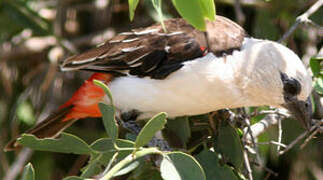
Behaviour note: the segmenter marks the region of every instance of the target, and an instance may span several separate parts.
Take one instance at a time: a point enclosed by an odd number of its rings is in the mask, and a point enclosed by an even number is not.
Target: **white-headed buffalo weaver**
[[[311,77],[297,55],[285,46],[268,40],[255,39],[247,36],[244,30],[238,25],[225,17],[217,16],[215,21],[207,21],[205,32],[199,31],[182,19],[169,19],[164,22],[167,32],[165,32],[159,23],[145,28],[141,28],[119,34],[102,45],[78,55],[66,59],[61,65],[61,71],[67,71],[82,70],[95,72],[94,73],[59,110],[27,132],[35,135],[40,138],[57,136],[60,132],[77,120],[88,117],[101,117],[97,103],[104,101],[109,101],[102,89],[93,84],[92,80],[96,79],[104,82],[111,90],[119,117],[129,112],[137,112],[133,120],[151,117],[160,112],[166,112],[170,118],[188,115],[196,115],[226,108],[231,108],[268,105],[276,107],[284,107],[293,113],[296,119],[300,120],[305,127],[309,127],[311,118],[311,106],[309,98],[311,91]],[[6,146],[6,150],[16,149],[16,144],[14,140]]]

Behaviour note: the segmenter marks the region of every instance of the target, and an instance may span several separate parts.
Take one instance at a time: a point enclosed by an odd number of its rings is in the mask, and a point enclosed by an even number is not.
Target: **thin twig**
[[[248,173],[248,176],[249,180],[253,180],[252,171],[251,166],[250,168],[250,163],[248,157],[247,151],[244,149],[243,152],[244,163]]]
[[[253,148],[246,144],[244,144],[244,148],[250,153],[253,154],[257,154],[257,153]]]
[[[256,157],[259,164],[263,165],[263,163],[260,157],[258,147],[255,141],[255,138],[254,138],[252,130],[250,126],[250,120],[248,116],[246,119],[245,117],[245,121],[248,129],[247,132],[250,136],[251,141],[256,152]],[[248,136],[245,136],[246,141],[247,140],[246,137]]]
[[[302,139],[308,134],[308,131],[303,132],[301,135],[300,135],[287,146],[284,150],[279,152],[279,155],[282,155],[288,151],[293,147]]]
[[[114,164],[117,157],[119,154],[117,151],[112,157],[109,162],[105,169],[102,173],[101,177],[105,176],[103,175],[105,174],[111,169],[113,162]]]
[[[15,180],[18,175],[19,175],[21,171],[24,167],[26,163],[30,158],[33,153],[32,149],[26,148],[20,152],[18,157],[17,157],[15,161],[9,169],[9,170],[3,180]]]
[[[264,180],[268,180],[270,178],[271,174],[272,173],[267,173],[267,174],[264,179]]]
[[[0,158],[1,156],[0,161],[0,171],[5,172],[7,172],[9,168],[9,164],[7,158],[4,153],[4,151],[2,151],[3,147],[1,141],[2,143],[2,139],[0,136]]]
[[[267,172],[275,176],[276,178],[278,175],[278,173],[272,170],[271,169],[261,165],[261,164],[258,163],[254,161],[251,162],[251,163],[263,169]]]
[[[318,35],[321,36],[322,36],[323,32],[323,27],[316,23],[310,20],[310,21],[307,22],[308,25],[313,27],[314,29],[318,31]]]
[[[274,114],[279,115],[285,117],[290,117],[290,116],[289,112],[285,109],[274,109],[272,110],[263,110],[257,113],[259,114],[256,115],[269,114]]]
[[[282,136],[282,121],[280,117],[278,115],[278,143],[281,144]],[[277,152],[280,152],[280,147],[282,146],[277,146]]]
[[[317,125],[312,126],[310,130],[308,131],[303,132],[301,135],[300,135],[287,146],[284,150],[279,152],[279,155],[282,155],[288,151],[293,147],[302,139],[310,133],[316,129],[319,129],[320,126],[323,122],[323,121],[321,121],[316,124]]]
[[[323,0],[319,0],[311,6],[306,12],[296,18],[296,21],[290,29],[284,34],[282,38],[277,41],[280,42],[281,42],[288,38],[298,27],[301,24],[309,23],[312,21],[308,19],[309,17],[310,16],[320,8],[323,4]]]
[[[284,148],[286,148],[288,146],[286,145],[285,144],[274,141],[270,141],[268,142],[258,142],[257,144],[263,145],[264,143],[264,145],[271,144],[283,147]]]
[[[253,137],[257,137],[264,132],[269,128],[272,126],[277,124],[278,120],[277,120],[279,116],[276,114],[269,114],[266,116],[260,121],[250,126],[251,131],[250,132],[252,133]],[[252,141],[251,136],[247,133],[246,133],[248,130],[248,128],[246,128],[245,127],[244,132],[246,135],[246,140],[250,142]]]
[[[239,25],[243,26],[245,22],[245,16],[243,12],[241,7],[241,3],[240,0],[235,0],[234,5],[234,9],[237,19]]]
[[[89,158],[89,156],[87,155],[80,155],[74,162],[72,166],[69,170],[67,174],[67,176],[73,176],[77,175],[80,171],[81,168],[85,165]]]
[[[304,142],[300,147],[302,149],[306,146],[311,139],[313,139],[314,136],[319,132],[319,128],[317,128],[317,129],[313,131],[313,132],[310,136],[306,138]]]

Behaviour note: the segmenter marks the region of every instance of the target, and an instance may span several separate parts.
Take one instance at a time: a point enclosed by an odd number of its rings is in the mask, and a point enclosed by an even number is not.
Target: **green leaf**
[[[49,24],[41,18],[35,14],[38,14],[34,12],[30,9],[24,4],[20,1],[6,1],[3,2],[3,6],[7,7],[2,9],[11,17],[13,23],[16,23],[21,25],[25,28],[29,28],[33,30],[36,34],[41,35],[48,35],[49,33],[48,28],[49,30]]]
[[[256,16],[254,21],[252,22],[256,23],[254,25],[254,32],[253,36],[256,37],[261,37],[266,39],[275,40],[280,38],[280,34],[279,29],[276,25],[272,23],[267,23],[270,22],[272,20],[272,16],[273,14],[272,10],[262,9],[264,10],[258,11],[257,16]]]
[[[139,2],[139,0],[128,0],[129,8],[129,13],[131,22],[133,20],[135,11],[137,6]]]
[[[200,1],[194,0],[172,0],[173,4],[181,16],[191,24],[195,27],[201,30],[205,30],[205,26],[204,16],[200,5]]]
[[[198,29],[204,31],[206,26],[205,21],[205,17],[208,18],[212,20],[215,18],[215,6],[213,0],[172,0],[173,4],[181,16],[191,24]]]
[[[99,107],[102,114],[103,123],[107,133],[109,137],[110,137],[115,141],[118,137],[118,129],[117,124],[115,118],[115,109],[113,105],[113,101],[112,94],[107,85],[102,82],[97,80],[93,80],[94,84],[101,87],[109,98],[111,103],[111,105],[107,105],[102,103],[99,103]]]
[[[21,180],[34,180],[35,178],[35,174],[34,169],[31,163],[28,163],[24,168],[22,175]]]
[[[114,146],[113,145],[113,140],[109,138],[102,138],[97,140],[90,145],[91,149],[98,152],[105,152],[113,150],[116,150]],[[133,148],[134,144],[132,141],[121,139],[117,139],[116,142],[117,146],[121,148]]]
[[[200,164],[191,156],[187,154],[180,152],[173,152],[165,154],[160,166],[161,176],[166,180],[204,180],[206,179],[205,174]]]
[[[170,134],[171,137],[167,137],[167,141],[169,138],[169,141],[175,140],[180,141],[181,145],[184,145],[181,147],[186,147],[186,144],[191,136],[191,131],[188,118],[187,116],[185,117],[180,117],[173,120],[168,121],[167,124],[167,128],[165,128],[166,133],[169,134]],[[180,127],[182,128],[177,128]],[[173,136],[175,135],[176,137]]]
[[[118,136],[118,129],[115,118],[115,110],[113,106],[114,105],[108,105],[101,103],[99,103],[99,107],[102,114],[103,123],[106,131],[108,135],[113,141],[114,143]]]
[[[120,176],[124,175],[132,171],[139,166],[140,162],[139,164],[139,161],[135,161],[131,163],[130,164],[123,168],[113,175],[113,177]]]
[[[114,175],[119,171],[130,163],[135,161],[147,155],[152,154],[161,154],[163,153],[156,148],[144,148],[137,151],[135,151],[131,154],[130,154],[112,167],[101,179],[107,180],[112,178],[113,176]]]
[[[89,146],[81,139],[73,135],[65,133],[62,133],[60,137],[58,139],[54,139],[50,138],[40,139],[30,134],[24,134],[16,141],[20,144],[26,147],[28,147],[34,150],[46,151],[55,152],[65,153],[82,154],[89,154],[92,152]]]
[[[52,177],[50,173],[47,172],[51,172],[55,171],[55,158],[53,158],[53,154],[51,153],[39,151],[35,151],[33,154],[32,159],[32,164],[35,170],[36,178],[38,180],[46,180],[51,178]],[[46,169],[46,171],[43,170]]]
[[[108,138],[102,138],[100,139],[99,139],[93,143],[92,143],[90,147],[95,151],[101,153],[103,153],[101,158],[100,159],[100,163],[104,165],[108,164],[108,163],[115,152],[116,152],[120,153],[118,155],[117,161],[119,161],[127,156],[133,152],[132,148],[134,147],[134,143],[130,141],[122,139],[118,139],[117,138],[116,143],[119,149],[119,151],[116,149],[115,148],[113,144],[112,139]],[[129,148],[129,150],[120,150],[123,148]]]
[[[315,79],[314,84],[313,82],[314,85],[313,86],[316,92],[317,92],[322,95],[323,95],[323,76],[318,77],[320,78]]]
[[[112,139],[110,138],[101,138],[97,140],[90,145],[90,148],[95,151],[101,153],[108,151],[115,150],[116,150],[115,146],[112,144],[114,143]]]
[[[129,132],[128,134],[127,132],[124,139],[129,140],[134,142],[136,139],[137,135],[133,133]]]
[[[17,115],[18,119],[27,124],[27,125],[31,125],[35,123],[35,118],[32,106],[29,102],[25,101],[23,102],[22,103],[18,105],[17,110]]]
[[[323,60],[323,57],[312,57],[310,60],[310,66],[314,76],[317,77],[322,73],[322,69],[323,69],[320,64]]]
[[[160,22],[164,31],[167,32],[167,29],[166,28],[163,19],[164,21],[164,16],[163,16],[161,4],[162,0],[152,0],[153,7],[154,7],[157,12],[159,18],[159,22]]]
[[[108,96],[111,103],[113,106],[113,101],[112,94],[110,90],[106,84],[105,84],[101,81],[97,80],[93,80],[93,83],[98,86],[102,88],[107,96]]]
[[[205,172],[207,180],[219,179],[219,180],[223,179],[228,180],[236,180],[238,179],[235,175],[233,171],[229,166],[225,164],[222,167],[219,163],[219,160],[216,153],[208,150],[205,150],[196,155],[196,158],[203,168]]]
[[[244,134],[243,130],[239,129],[241,128],[236,128],[237,133],[240,138],[242,138]]]
[[[102,154],[93,154],[90,158],[87,165],[81,169],[81,171],[82,173],[80,177],[84,178],[91,177],[95,175],[100,173],[102,170],[102,164],[100,162],[101,157],[102,159]],[[110,154],[112,155],[109,157],[110,159],[113,155],[113,153]]]
[[[92,155],[90,160],[87,166],[82,169],[82,173],[81,177],[91,177],[101,172],[102,170],[101,166],[102,167],[106,167],[109,163],[112,160],[116,162],[118,162],[133,152],[134,147],[133,149],[134,144],[133,142],[121,139],[118,139],[115,141],[119,149],[117,149],[114,145],[114,141],[110,138],[101,138],[92,143],[90,146],[93,151],[98,152],[93,155]],[[112,159],[115,155],[117,155],[117,159]],[[129,148],[129,150],[125,150],[121,148]]]
[[[241,142],[236,130],[229,124],[227,123],[221,123],[224,125],[218,128],[218,134],[215,139],[215,151],[222,154],[223,157],[226,162],[229,162],[234,165],[234,167],[238,169],[241,168],[243,161],[243,154]]]
[[[215,20],[216,15],[216,11],[215,7],[214,0],[200,0],[201,6],[202,11],[204,16],[205,17],[211,20]]]
[[[157,169],[155,163],[151,161],[142,161],[144,162],[140,163],[139,167],[134,170],[130,176],[133,177],[128,180],[162,180],[159,169]]]
[[[158,131],[164,128],[164,126],[166,123],[166,117],[167,117],[166,113],[159,113],[149,120],[142,129],[137,137],[135,144],[135,147],[138,148],[143,146],[149,142],[155,134]]]

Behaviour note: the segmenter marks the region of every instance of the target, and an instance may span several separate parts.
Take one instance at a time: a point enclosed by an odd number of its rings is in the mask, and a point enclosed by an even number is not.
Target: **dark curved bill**
[[[286,109],[290,111],[294,118],[301,122],[302,126],[308,130],[309,130],[311,126],[312,116],[312,106],[311,99],[309,96],[306,101],[293,100],[283,105]]]

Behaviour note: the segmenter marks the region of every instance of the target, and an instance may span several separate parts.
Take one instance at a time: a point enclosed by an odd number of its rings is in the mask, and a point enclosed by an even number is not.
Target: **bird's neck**
[[[245,38],[243,45],[239,51],[235,51],[230,55],[223,57],[225,61],[221,61],[227,64],[226,68],[231,70],[231,75],[232,77],[230,83],[232,83],[234,87],[235,91],[239,91],[238,96],[242,96],[239,99],[238,107],[247,106],[253,106],[270,105],[275,106],[280,105],[275,102],[280,102],[281,98],[279,88],[277,88],[281,82],[280,76],[274,74],[280,72],[276,70],[279,62],[272,58],[272,52],[267,48],[273,46],[273,42],[269,41],[250,38]],[[235,106],[237,104],[232,102]]]

